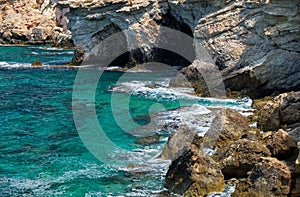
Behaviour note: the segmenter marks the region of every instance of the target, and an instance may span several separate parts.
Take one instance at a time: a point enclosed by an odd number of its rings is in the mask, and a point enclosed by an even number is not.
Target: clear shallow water
[[[116,112],[120,120],[128,123],[129,129],[134,129],[140,125],[146,124],[150,121],[143,115],[149,114],[149,109],[154,104],[160,103],[166,109],[173,109],[183,105],[189,105],[197,103],[204,106],[225,106],[235,108],[247,107],[244,103],[228,100],[201,99],[180,94],[161,88],[147,88],[144,84],[155,83],[165,83],[165,75],[161,73],[148,73],[130,74],[123,83],[115,84],[124,73],[116,72],[105,72],[98,83],[95,99],[95,106],[99,122],[109,139],[122,149],[130,151],[126,153],[111,150],[110,162],[104,163],[95,158],[87,149],[80,139],[73,120],[72,105],[72,89],[78,69],[63,69],[23,68],[22,65],[27,65],[38,57],[43,62],[54,62],[53,65],[70,60],[71,56],[68,51],[38,47],[0,47],[0,62],[4,65],[11,65],[0,68],[0,196],[126,196],[149,196],[163,189],[164,174],[169,163],[153,159],[163,147],[164,141],[155,145],[145,147],[135,143],[136,137],[123,131],[123,128],[116,123]],[[59,52],[59,54],[49,56],[45,51]],[[130,121],[131,118],[135,123],[131,128]],[[129,108],[130,118],[125,112]],[[115,87],[119,87],[118,91],[112,91]],[[112,112],[112,104],[117,111]]]

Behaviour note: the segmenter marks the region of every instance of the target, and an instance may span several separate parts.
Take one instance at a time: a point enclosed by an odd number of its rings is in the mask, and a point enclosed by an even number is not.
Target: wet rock
[[[226,96],[224,86],[222,86],[223,81],[222,80],[222,76],[217,74],[218,72],[219,74],[218,69],[215,65],[211,63],[205,62],[199,60],[195,60],[191,65],[181,70],[182,75],[178,74],[175,78],[170,81],[170,86],[175,87],[190,87],[190,86],[194,87],[195,92],[198,96],[209,97],[209,96],[214,97],[222,97]]]
[[[242,116],[239,112],[230,109],[224,108],[217,112],[216,116],[211,125],[211,126],[207,132],[204,136],[204,140],[203,147],[206,148],[212,148],[212,149],[216,147],[220,148],[223,146],[227,145],[232,142],[236,141],[249,134],[250,129],[246,118]]]
[[[81,65],[84,59],[84,56],[85,50],[80,48],[76,48],[74,54],[74,55],[70,63],[70,65],[79,66]]]
[[[219,162],[222,166],[222,172],[226,179],[231,178],[235,178],[248,177],[247,173],[252,169],[259,159],[261,157],[265,157],[271,155],[270,151],[262,144],[258,141],[253,141],[246,139],[241,139],[217,150],[217,152],[212,156],[215,161]]]
[[[147,146],[158,143],[161,137],[162,136],[157,135],[155,136],[150,136],[138,138],[135,142],[137,144],[138,144],[142,145]]]
[[[300,92],[290,92],[288,93],[281,94],[277,96],[273,99],[274,100],[268,102],[258,113],[258,120],[257,124],[258,128],[259,128],[264,131],[273,130],[277,130],[280,128],[287,127],[291,127],[295,124],[299,123],[300,121]]]
[[[35,67],[42,67],[42,62],[41,64],[40,60],[34,60],[36,61],[32,62],[32,66]]]
[[[290,160],[294,161],[298,157],[299,151],[298,147],[295,141],[288,133],[281,129],[280,128],[277,132],[273,133],[267,141],[266,144],[267,148],[269,149],[272,154],[272,156],[278,158],[276,159],[285,160]]]
[[[187,126],[181,126],[177,131],[172,133],[168,139],[167,143],[164,147],[160,156],[158,156],[162,159],[168,160],[172,160],[172,161],[178,158],[182,153],[190,148],[191,144],[196,143],[198,143],[197,144],[199,148],[202,141],[202,138],[200,137],[193,131]]]
[[[204,154],[199,155],[198,150],[195,146],[191,146],[191,149],[184,152],[180,157],[173,161],[167,172],[165,183],[165,187],[171,191],[178,194],[186,196],[203,196],[212,192],[223,191],[224,187],[224,177],[221,170],[220,166],[214,160],[208,156]]]

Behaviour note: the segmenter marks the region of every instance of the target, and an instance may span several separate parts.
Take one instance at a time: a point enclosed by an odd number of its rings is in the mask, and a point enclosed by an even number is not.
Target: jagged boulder
[[[247,173],[252,169],[259,159],[261,157],[266,157],[271,155],[270,151],[262,144],[258,141],[253,141],[246,139],[241,139],[217,150],[217,152],[212,156],[215,161],[219,162],[222,166],[222,172],[226,179],[231,178],[235,178],[248,177]]]
[[[277,96],[271,101],[267,102],[267,104],[259,110],[258,114],[257,127],[264,131],[273,130],[278,130],[279,128],[288,127],[292,126],[296,124],[299,124],[300,120],[300,92],[291,92],[287,93],[284,93]]]
[[[186,126],[181,126],[179,129],[171,134],[166,145],[164,147],[160,156],[159,156],[161,159],[172,160],[172,161],[178,158],[184,151],[190,149],[191,144],[197,144],[196,146],[200,147],[201,141],[202,143],[202,138],[198,136],[198,134],[191,130]]]
[[[223,191],[224,187],[224,177],[221,171],[221,167],[213,159],[208,156],[204,154],[199,155],[199,151],[195,146],[191,146],[191,148],[183,153],[180,157],[173,161],[168,170],[167,175],[166,173],[165,187],[174,193],[186,196],[203,196],[210,193],[219,191]]]
[[[234,110],[224,108],[217,112],[216,116],[211,125],[211,126],[207,132],[204,136],[204,140],[203,145],[204,148],[213,148],[217,147],[219,148],[223,146],[227,145],[232,142],[236,141],[242,138],[242,136],[246,136],[250,133],[249,132],[250,129],[246,118],[244,117],[238,112]]]
[[[280,161],[275,158],[267,157],[263,157],[258,160],[258,163],[255,165],[247,179],[243,179],[237,184],[235,192],[231,195],[234,197],[243,196],[266,196],[275,197],[282,196],[280,197],[286,196],[290,193],[292,182],[292,177],[291,172],[288,166],[284,163]]]
[[[278,130],[278,131],[272,134],[266,142],[266,145],[272,154],[272,156],[278,158],[276,159],[285,160],[290,160],[294,161],[298,157],[299,151],[297,144],[295,141],[288,133],[281,129]]]

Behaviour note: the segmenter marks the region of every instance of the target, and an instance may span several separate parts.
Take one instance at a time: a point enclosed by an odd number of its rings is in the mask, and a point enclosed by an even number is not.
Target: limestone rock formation
[[[298,124],[299,124],[300,120],[300,92],[288,92],[290,93],[285,93],[277,96],[271,101],[266,104],[258,113],[258,118],[257,125],[260,129],[265,131],[270,130],[276,130],[280,128],[289,127],[293,127],[293,125]]]
[[[191,149],[184,152],[180,157],[173,161],[167,172],[165,183],[165,187],[174,193],[179,194],[185,196],[203,196],[210,193],[219,191],[223,191],[224,187],[224,177],[221,171],[220,167],[213,159],[208,156],[204,154],[199,155],[197,147],[191,146]]]
[[[65,18],[65,13],[69,11],[69,9],[60,9],[55,7],[58,0],[22,0],[18,1],[6,0],[0,0],[0,7],[1,10],[0,15],[0,43],[9,44],[37,44],[54,43],[57,45],[70,45],[71,41],[71,33],[66,27],[68,21],[66,17]]]
[[[252,169],[259,159],[260,157],[264,157],[271,156],[271,154],[267,147],[262,144],[258,141],[253,141],[245,139],[242,139],[232,143],[227,146],[217,150],[217,152],[213,155],[213,159],[218,162],[222,165],[222,172],[226,179],[231,178],[236,178],[247,177],[247,173]]]
[[[179,39],[175,40],[183,45],[184,51],[189,51],[188,59],[191,65],[194,59],[208,62],[200,46],[202,45],[210,54],[224,79],[225,87],[233,91],[239,91],[253,98],[294,90],[299,90],[300,84],[299,78],[300,66],[299,44],[300,36],[299,0],[288,1],[280,0],[252,0],[248,1],[234,0],[223,1],[185,0],[134,0],[130,1],[124,0],[88,1],[80,0],[76,1],[66,0],[59,3],[60,8],[71,8],[68,17],[70,21],[68,26],[72,32],[74,42],[78,50],[84,50],[87,54],[99,43],[111,35],[120,32],[124,33],[124,44],[128,51],[120,58],[119,65],[132,65],[138,63],[156,60],[175,65],[187,66],[188,64],[181,62],[180,58],[174,58],[174,54],[152,48],[154,43],[159,42],[163,43],[165,39],[159,38],[162,34],[160,25],[179,30],[192,37],[191,42],[183,42]],[[193,83],[199,95],[205,95],[197,83]],[[132,50],[132,38],[136,38],[136,50]],[[195,79],[199,74],[195,72]],[[123,30],[129,30],[126,34]],[[193,65],[189,69],[193,71]]]

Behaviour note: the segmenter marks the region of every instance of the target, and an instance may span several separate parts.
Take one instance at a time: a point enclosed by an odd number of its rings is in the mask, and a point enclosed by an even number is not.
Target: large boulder
[[[287,165],[280,161],[275,158],[267,157],[262,157],[254,167],[249,175],[248,179],[243,179],[237,184],[235,192],[231,195],[234,197],[243,196],[258,196],[256,197],[264,196],[277,197],[282,196],[286,196],[290,193],[292,182],[292,177],[291,172]]]
[[[289,167],[284,163],[274,158],[262,157],[258,162],[253,169],[250,175],[249,176],[250,179],[253,183],[253,188],[266,194],[266,195],[271,194],[275,196],[285,196],[289,194],[291,187],[292,180],[291,177],[291,173]]]
[[[248,177],[247,173],[252,169],[259,159],[261,157],[265,157],[271,155],[270,151],[264,145],[257,141],[253,141],[246,139],[241,139],[217,150],[217,152],[213,155],[213,159],[218,162],[222,165],[222,172],[226,179],[231,178],[235,178]]]
[[[273,133],[270,137],[266,142],[266,145],[272,154],[272,156],[278,158],[276,159],[285,160],[292,160],[294,161],[298,157],[299,151],[297,144],[295,141],[288,133],[281,129],[280,128],[277,132]]]
[[[207,132],[204,136],[204,140],[203,145],[204,148],[213,148],[217,147],[219,148],[230,143],[238,140],[242,138],[242,136],[247,136],[249,132],[249,126],[246,118],[244,117],[238,112],[234,110],[224,108],[217,112],[216,116],[211,125],[211,126]]]
[[[194,88],[195,92],[198,96],[204,96],[219,97],[226,96],[224,84],[223,86],[223,79],[217,68],[213,63],[205,62],[202,60],[195,60],[190,66],[186,67],[181,70],[181,74],[179,74],[174,78],[170,81],[170,86],[173,87],[188,87],[192,86]],[[188,81],[189,83],[186,82]]]
[[[296,92],[294,92],[284,93],[277,96],[271,101],[267,102],[267,104],[259,110],[258,115],[258,119],[257,124],[258,128],[259,128],[264,131],[272,130],[274,131],[279,129],[280,128],[288,127],[292,127],[296,124],[299,124],[300,120],[300,91]]]
[[[191,146],[191,148],[183,153],[180,157],[173,161],[168,170],[166,177],[165,183],[165,187],[174,193],[186,196],[203,196],[210,193],[214,192],[223,191],[224,187],[224,177],[221,171],[221,167],[213,159],[208,156],[204,154],[199,155],[198,149],[194,146]]]
[[[172,161],[178,158],[184,151],[189,149],[192,143],[193,144],[197,144],[199,145],[195,145],[199,147],[202,141],[202,138],[198,136],[198,134],[191,130],[186,126],[181,126],[177,131],[172,133],[168,139],[167,143],[164,147],[160,156],[158,156],[162,159],[168,160],[172,160]]]

